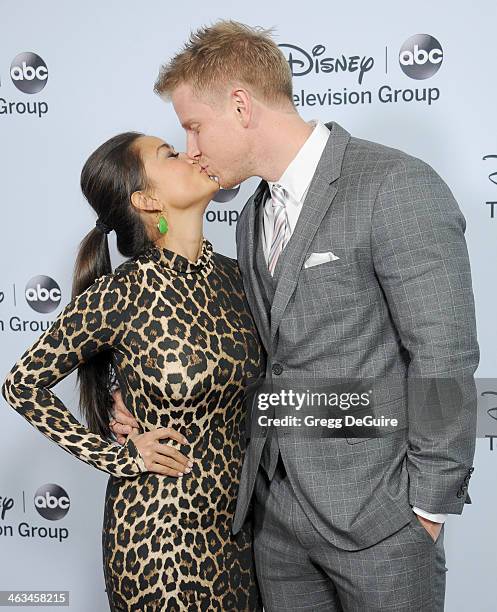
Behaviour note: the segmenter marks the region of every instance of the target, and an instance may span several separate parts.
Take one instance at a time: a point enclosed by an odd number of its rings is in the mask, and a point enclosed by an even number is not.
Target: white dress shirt
[[[277,183],[287,190],[290,196],[286,206],[288,220],[290,228],[290,237],[294,230],[306,195],[320,159],[328,140],[330,133],[329,129],[321,122],[313,120],[309,123],[315,127],[312,132]],[[270,197],[265,201],[263,222],[264,234],[263,246],[265,258],[267,263],[272,239],[273,227],[273,210]],[[270,189],[276,183],[267,181]]]
[[[277,183],[287,190],[291,197],[287,202],[286,207],[291,236],[294,230],[311,182],[330,135],[329,129],[320,120],[313,120],[308,123],[315,127]],[[269,197],[264,204],[263,227],[264,240],[263,245],[265,259],[267,264],[272,239],[273,225],[273,210],[271,200]],[[422,510],[417,507],[413,507],[413,511],[417,514],[432,521],[439,523],[445,522],[446,514],[433,514]],[[276,183],[267,181],[270,189]]]

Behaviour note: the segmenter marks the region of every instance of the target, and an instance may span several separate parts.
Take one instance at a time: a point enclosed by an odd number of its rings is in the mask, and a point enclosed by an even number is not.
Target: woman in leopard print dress
[[[219,186],[193,162],[176,153],[160,139],[127,132],[109,140],[92,154],[82,171],[82,191],[98,215],[97,225],[82,242],[76,267],[73,298],[54,323],[15,364],[1,389],[5,398],[31,425],[72,455],[110,474],[106,494],[102,538],[105,581],[111,610],[158,611],[252,611],[261,609],[253,562],[250,522],[235,537],[230,532],[243,456],[244,392],[249,379],[258,378],[264,370],[262,349],[247,305],[236,261],[213,252],[211,243],[202,236],[203,212]],[[123,446],[112,440],[108,422],[112,407],[111,386],[116,376],[125,404],[140,425],[141,432],[128,438]],[[89,427],[83,426],[50,389],[77,368],[80,385],[81,409]],[[112,272],[106,235],[112,227],[116,233],[118,249],[128,260]]]

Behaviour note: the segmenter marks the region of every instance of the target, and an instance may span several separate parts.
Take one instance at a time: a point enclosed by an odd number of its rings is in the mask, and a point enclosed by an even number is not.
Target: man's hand
[[[124,444],[126,440],[126,436],[130,434],[139,434],[139,424],[129,411],[128,411],[123,402],[120,390],[115,390],[112,395],[113,399],[113,413],[114,419],[109,422],[110,428],[116,437],[117,442],[120,444]]]
[[[415,513],[418,519],[421,523],[423,527],[427,530],[430,535],[435,542],[437,540],[443,525],[443,523],[438,523],[425,518]]]

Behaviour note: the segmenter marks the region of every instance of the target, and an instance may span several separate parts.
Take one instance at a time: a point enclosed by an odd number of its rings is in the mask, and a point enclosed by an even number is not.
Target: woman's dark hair
[[[144,224],[131,202],[131,193],[147,188],[147,180],[143,164],[135,143],[143,134],[135,132],[127,132],[112,137],[94,151],[84,165],[81,175],[81,188],[85,197],[98,216],[99,220],[116,233],[118,250],[125,257],[133,258],[151,244]],[[80,411],[86,420],[90,431],[109,438],[111,434],[109,424],[112,406],[111,387],[113,381],[112,350],[106,350],[94,356],[78,367],[78,380],[80,387]],[[94,227],[81,242],[76,261],[73,279],[72,298],[87,290],[99,276],[111,273],[112,269],[107,236],[101,229]]]

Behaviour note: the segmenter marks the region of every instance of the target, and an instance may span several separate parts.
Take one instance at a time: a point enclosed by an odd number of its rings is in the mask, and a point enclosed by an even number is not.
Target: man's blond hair
[[[209,27],[203,27],[192,33],[184,48],[167,63],[162,66],[153,90],[163,98],[170,99],[173,91],[181,84],[189,84],[196,95],[215,94],[230,83],[239,83],[246,86],[256,97],[269,104],[293,103],[292,76],[288,63],[278,46],[271,37],[272,30],[249,26],[230,20],[222,20]]]

